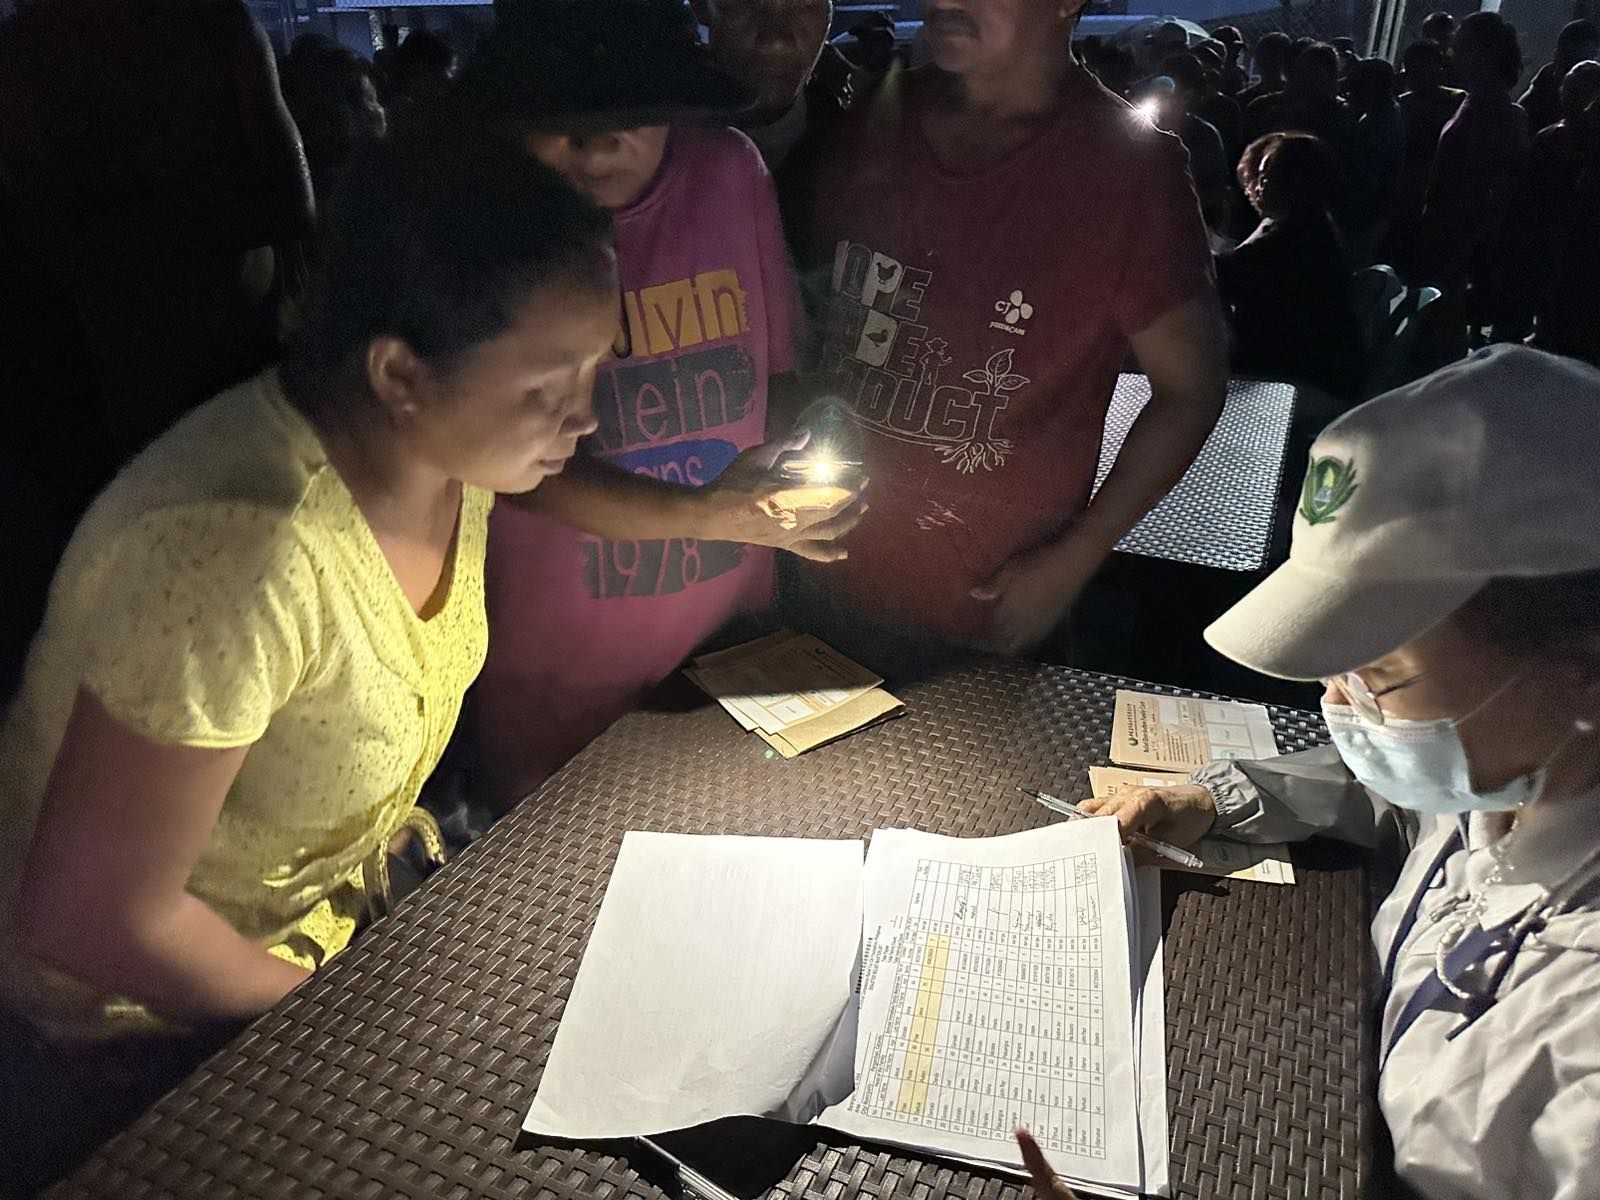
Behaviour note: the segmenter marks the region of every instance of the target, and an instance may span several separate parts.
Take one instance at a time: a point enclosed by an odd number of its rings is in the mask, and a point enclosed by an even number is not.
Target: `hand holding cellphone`
[[[799,458],[786,460],[777,468],[781,479],[789,485],[769,498],[774,505],[788,510],[831,508],[857,491],[863,478],[862,463],[819,458]]]

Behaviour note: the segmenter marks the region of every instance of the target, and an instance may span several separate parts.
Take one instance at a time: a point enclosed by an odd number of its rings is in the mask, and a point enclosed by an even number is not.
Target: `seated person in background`
[[[1333,46],[1323,43],[1314,43],[1301,50],[1294,58],[1284,91],[1254,101],[1246,112],[1246,127],[1251,138],[1272,132],[1306,132],[1321,138],[1341,162],[1348,151],[1355,118],[1340,94],[1340,60]]]
[[[1562,119],[1561,86],[1571,69],[1580,62],[1600,57],[1600,27],[1586,18],[1570,22],[1560,32],[1552,61],[1540,67],[1520,101],[1521,106],[1527,114],[1530,133],[1535,134]]]
[[[83,333],[101,412],[81,414],[81,452],[101,459],[93,464],[102,481],[185,411],[259,370],[279,353],[277,310],[283,291],[298,290],[302,246],[314,223],[311,186],[297,132],[281,98],[271,45],[242,0],[170,0],[159,5],[106,4],[99,0],[56,0],[23,7],[0,39],[0,159],[11,217],[38,248],[39,257],[70,298]]]
[[[1257,41],[1253,55],[1253,62],[1258,82],[1241,90],[1237,97],[1239,103],[1246,112],[1255,101],[1281,91],[1285,85],[1287,66],[1293,43],[1287,34],[1275,31],[1267,34]]]
[[[1226,147],[1218,129],[1193,111],[1193,106],[1201,101],[1206,90],[1205,73],[1199,60],[1194,54],[1187,52],[1167,57],[1162,67],[1164,74],[1151,83],[1150,98],[1155,102],[1156,126],[1179,137],[1189,155],[1189,169],[1198,194],[1208,229],[1215,233],[1226,230],[1233,191]]]
[[[1509,97],[1521,71],[1521,50],[1517,30],[1496,13],[1480,12],[1463,19],[1452,42],[1451,57],[1467,95],[1456,115],[1443,130],[1434,163],[1418,239],[1418,276],[1443,291],[1441,322],[1450,328],[1447,352],[1456,357],[1468,348],[1468,327],[1491,323],[1503,315],[1498,309],[1506,288],[1502,270],[1515,265],[1501,252],[1508,216],[1521,195],[1530,145],[1526,114]]]
[[[1405,116],[1395,96],[1395,73],[1391,64],[1379,57],[1357,61],[1350,70],[1347,81],[1351,106],[1358,119],[1353,135],[1347,169],[1347,191],[1341,210],[1349,244],[1349,256],[1353,266],[1364,266],[1374,261],[1385,234],[1407,145]]]
[[[766,608],[773,596],[773,545],[829,559],[839,552],[814,540],[840,534],[855,518],[813,510],[791,528],[761,508],[765,475],[783,446],[765,446],[772,386],[794,369],[798,300],[770,179],[754,146],[737,131],[700,125],[696,118],[739,111],[750,97],[711,61],[678,0],[588,0],[504,19],[463,82],[462,101],[611,211],[616,233],[623,329],[618,358],[605,364],[594,383],[598,428],[564,476],[518,503],[498,506],[490,526],[488,605],[492,648],[472,705],[491,804],[503,808],[526,794],[638,701],[731,619]]]
[[[1334,745],[1263,761],[1214,762],[1188,784],[1083,802],[1086,810],[1115,816],[1124,828],[1188,846],[1208,832],[1244,841],[1277,842],[1325,834],[1371,847],[1398,839],[1410,852],[1371,929],[1381,971],[1378,1094],[1401,1180],[1428,1200],[1573,1200],[1593,1194],[1600,1163],[1600,1039],[1595,1038],[1595,998],[1600,989],[1600,528],[1600,371],[1519,347],[1498,347],[1354,410],[1317,439],[1287,563],[1206,631],[1207,640],[1230,659],[1274,677],[1325,682],[1323,710]]]
[[[1020,654],[1050,634],[1117,540],[1181,477],[1215,423],[1225,383],[1224,334],[1198,207],[1178,139],[1154,129],[1098,84],[1068,53],[1076,7],[1032,0],[1026,4],[928,8],[924,35],[934,60],[928,67],[892,74],[870,101],[854,108],[819,189],[818,225],[809,262],[830,291],[817,393],[834,398],[849,457],[863,459],[873,480],[871,505],[842,562],[800,569],[784,583],[796,622],[889,675],[924,668],[959,642]],[[1154,389],[1109,477],[1090,504],[1107,406],[1130,347]]]
[[[1279,133],[1260,138],[1248,148],[1239,165],[1239,181],[1261,221],[1256,230],[1234,250],[1217,258],[1218,283],[1234,334],[1233,366],[1237,373],[1310,384],[1338,398],[1353,398],[1361,383],[1362,345],[1359,325],[1350,300],[1350,274],[1329,208],[1338,194],[1337,166],[1328,148],[1312,135]]]
[[[738,116],[738,126],[755,143],[773,177],[785,226],[792,241],[810,226],[815,177],[853,96],[849,70],[819,71],[833,12],[832,0],[695,0],[694,11],[705,28],[713,60],[757,98],[755,106]]]
[[[412,807],[453,730],[463,695],[486,653],[482,566],[492,492],[534,489],[594,426],[589,387],[616,329],[615,268],[606,217],[551,172],[511,149],[452,136],[376,144],[350,172],[325,234],[321,282],[286,363],[207,402],[143,452],[93,504],[61,562],[21,688],[0,729],[0,1011],[9,1087],[26,1089],[27,1103],[0,1103],[0,1144],[32,1150],[6,1167],[40,1183],[175,1082],[219,1036],[277,1003],[387,907],[386,847],[407,826],[437,833]]]
[[[1403,56],[1403,92],[1398,101],[1405,119],[1406,141],[1404,157],[1395,190],[1386,257],[1408,278],[1415,264],[1416,242],[1441,132],[1458,111],[1466,93],[1445,85],[1447,70],[1445,52],[1433,41],[1421,40],[1408,47]]]
[[[308,34],[298,38],[281,72],[284,99],[299,131],[311,173],[314,194],[324,206],[333,192],[336,178],[351,155],[361,144],[384,136],[387,127],[386,116],[375,85],[370,64],[347,49],[320,35]]]

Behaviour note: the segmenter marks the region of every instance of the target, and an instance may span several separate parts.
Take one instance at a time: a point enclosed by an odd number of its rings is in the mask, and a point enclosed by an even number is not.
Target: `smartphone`
[[[861,463],[828,459],[799,458],[787,460],[779,465],[778,472],[783,481],[792,484],[770,497],[773,504],[787,510],[829,508],[847,498],[858,486],[862,477]]]

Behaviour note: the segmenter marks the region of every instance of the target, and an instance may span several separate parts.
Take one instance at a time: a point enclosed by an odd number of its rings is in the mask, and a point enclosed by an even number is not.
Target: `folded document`
[[[811,635],[782,631],[721,652],[698,657],[684,674],[720,704],[748,732],[754,732],[787,759],[901,713],[904,704],[881,688],[882,679]]]

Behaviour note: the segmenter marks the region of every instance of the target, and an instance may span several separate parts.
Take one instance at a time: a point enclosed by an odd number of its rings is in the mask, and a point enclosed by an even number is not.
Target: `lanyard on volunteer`
[[[1381,1003],[1385,1007],[1393,985],[1401,949],[1415,928],[1425,896],[1442,883],[1446,864],[1449,858],[1466,846],[1462,825],[1458,823],[1457,827],[1444,842],[1437,852],[1403,913],[1386,957],[1381,986]]]
[[[1594,881],[1585,879],[1595,857],[1591,856],[1546,902],[1495,927],[1471,929],[1444,957],[1444,972],[1454,987],[1434,969],[1426,976],[1405,1003],[1380,1058],[1380,1071],[1404,1033],[1428,1010],[1462,1014],[1464,1020],[1445,1036],[1452,1041],[1492,1008],[1527,939],[1543,930],[1550,918],[1579,905]],[[1407,907],[1386,959],[1381,1000],[1385,1009],[1393,987],[1401,948],[1415,927],[1425,895],[1437,885],[1450,856],[1466,846],[1461,826],[1456,829],[1440,848]],[[1503,949],[1502,961],[1480,986],[1463,987],[1475,968],[1482,966],[1497,949]]]

